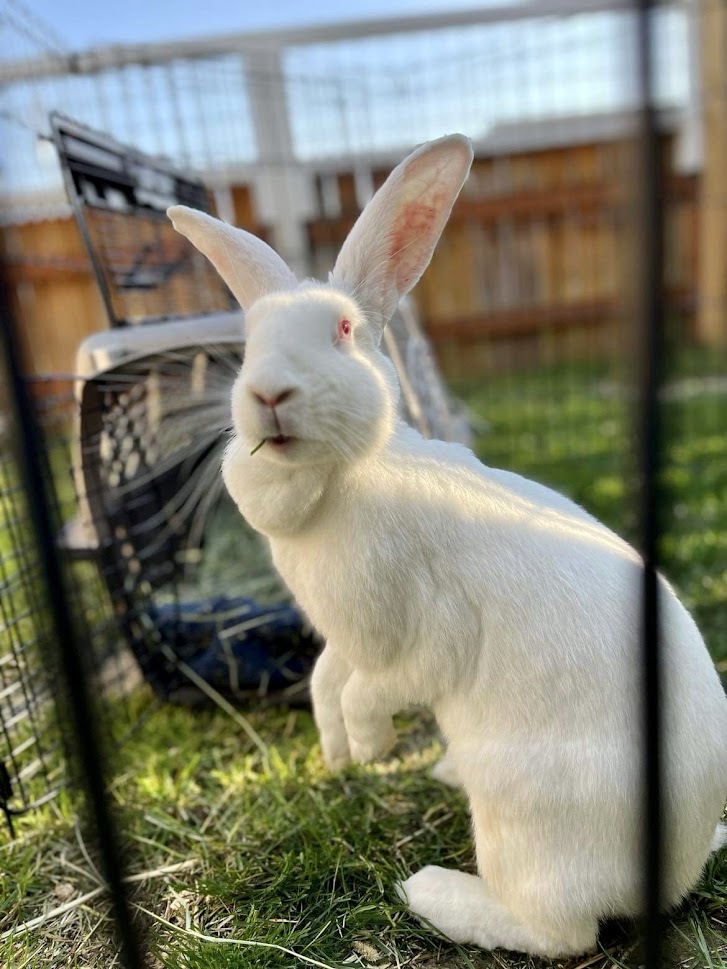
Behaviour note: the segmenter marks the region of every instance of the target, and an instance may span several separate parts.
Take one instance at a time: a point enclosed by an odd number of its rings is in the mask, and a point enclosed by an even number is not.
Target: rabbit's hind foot
[[[427,866],[397,886],[398,893],[414,914],[427,921],[440,933],[454,942],[475,944],[485,949],[503,948],[548,957],[579,955],[595,949],[598,930],[597,919],[586,919],[579,923],[545,932],[518,919],[492,898],[484,881],[477,876],[436,866]]]

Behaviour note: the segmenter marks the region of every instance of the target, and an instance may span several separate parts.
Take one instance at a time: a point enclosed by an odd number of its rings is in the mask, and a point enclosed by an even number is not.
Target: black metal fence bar
[[[661,671],[659,641],[658,563],[662,516],[662,498],[659,481],[663,444],[659,396],[664,367],[664,309],[663,296],[664,264],[664,221],[657,117],[654,100],[654,71],[653,0],[636,0],[639,114],[639,163],[637,236],[641,258],[637,283],[639,352],[637,408],[635,414],[639,480],[637,503],[640,526],[640,543],[643,560],[642,607],[643,747],[643,953],[645,969],[659,969],[661,962],[663,923],[661,912],[661,886],[664,866],[663,805]]]

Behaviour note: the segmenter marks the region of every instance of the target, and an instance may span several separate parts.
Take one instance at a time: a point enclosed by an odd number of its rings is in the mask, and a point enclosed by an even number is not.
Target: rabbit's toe
[[[349,737],[350,750],[353,761],[360,764],[364,764],[385,757],[395,745],[397,739],[393,724],[389,724],[388,728],[379,732],[370,734],[364,738]]]
[[[431,771],[431,777],[447,786],[454,788],[460,788],[462,785],[457,769],[449,754],[445,754],[435,765]]]
[[[327,769],[332,772],[336,772],[344,768],[351,760],[351,755],[348,738],[343,730],[334,734],[321,734],[320,740],[323,757]]]

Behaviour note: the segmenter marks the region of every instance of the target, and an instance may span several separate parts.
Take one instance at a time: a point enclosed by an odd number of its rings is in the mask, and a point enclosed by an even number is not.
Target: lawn
[[[545,964],[502,952],[490,954],[441,942],[406,913],[393,892],[394,881],[427,863],[473,870],[474,859],[464,798],[428,778],[440,749],[430,718],[415,712],[399,717],[400,743],[389,760],[332,777],[325,773],[308,711],[246,709],[233,718],[219,710],[151,706],[143,686],[130,700],[147,718],[114,759],[111,793],[123,824],[133,903],[150,944],[151,964],[176,969],[288,969],[303,965],[523,969]],[[476,449],[487,463],[513,468],[568,492],[619,531],[633,538],[636,526],[629,499],[628,412],[613,373],[552,371],[523,377],[499,377],[456,388],[478,419]],[[74,823],[74,799],[67,793],[19,821],[17,840],[0,845],[0,965],[19,969],[49,967],[111,967],[118,964],[109,934],[108,905],[89,851]],[[723,675],[727,670],[727,394],[722,382],[687,364],[671,380],[663,410],[669,432],[664,464],[667,527],[662,547],[664,569],[694,611]],[[727,969],[727,854],[710,863],[699,889],[670,920],[666,940],[669,967]],[[639,965],[632,926],[612,923],[603,928],[600,954],[563,964],[570,969],[612,969]],[[39,927],[30,921],[66,905],[67,910]]]

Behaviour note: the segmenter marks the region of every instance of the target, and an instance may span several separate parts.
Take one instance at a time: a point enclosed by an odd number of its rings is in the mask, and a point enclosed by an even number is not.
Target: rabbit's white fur
[[[306,283],[293,289],[280,263],[278,284],[251,302],[225,266],[234,293],[248,311],[245,360],[233,393],[234,438],[223,461],[224,482],[244,517],[270,540],[274,563],[327,644],[312,675],[313,704],[325,761],[332,768],[380,757],[393,745],[392,714],[413,703],[433,709],[449,747],[439,773],[446,782],[461,785],[470,799],[479,876],[428,866],[398,886],[412,910],[453,940],[550,956],[577,954],[595,947],[599,918],[638,913],[641,901],[642,710],[639,635],[641,559],[627,544],[574,503],[549,489],[511,473],[485,467],[464,447],[425,439],[396,419],[397,383],[392,366],[377,347],[381,326],[424,269],[470,164],[467,140],[457,135],[423,147],[398,167],[362,215],[342,251],[329,285]],[[727,795],[727,701],[698,629],[665,580],[659,580],[665,691],[666,864],[663,901],[671,907],[696,883],[708,855],[725,839],[717,823]],[[185,209],[170,211],[175,223],[214,259],[214,229]],[[249,237],[241,233],[225,243],[251,274]],[[351,323],[351,339],[339,331],[343,319]],[[269,442],[253,456],[249,453],[263,437]]]

